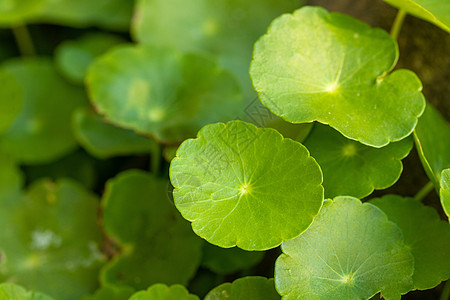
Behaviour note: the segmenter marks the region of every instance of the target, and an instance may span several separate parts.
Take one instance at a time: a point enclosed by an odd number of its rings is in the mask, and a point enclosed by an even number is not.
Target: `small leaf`
[[[262,260],[264,256],[264,252],[251,252],[242,250],[236,247],[227,249],[215,246],[209,243],[205,243],[203,249],[202,266],[207,268],[216,273],[221,274],[232,274],[239,271],[249,268],[257,264]]]
[[[133,293],[134,293],[134,289],[130,287],[124,286],[104,286],[99,289],[92,295],[82,297],[81,300],[128,300]]]
[[[185,141],[179,148],[170,166],[170,178],[175,189],[174,194],[175,204],[184,217],[191,222],[194,232],[211,243],[226,248],[237,246],[245,250],[264,250],[276,247],[283,241],[296,237],[308,227],[319,210],[323,200],[322,175],[319,167],[303,145],[290,139],[284,139],[276,130],[259,128],[251,124],[239,121],[233,121],[226,124],[218,123],[205,126],[198,134],[198,138]]]
[[[242,105],[242,97],[234,77],[217,66],[214,61],[204,57],[192,54],[182,54],[175,52],[137,46],[128,46],[114,49],[95,61],[88,72],[87,78],[91,99],[98,111],[108,119],[120,126],[148,134],[153,134],[156,138],[166,142],[178,142],[193,136],[203,126],[212,122],[229,120],[235,118]]]
[[[0,90],[0,134],[6,131],[11,124],[20,112],[22,108],[23,102],[23,93],[22,88],[15,78],[10,74],[4,70],[0,70],[0,83],[2,87]]]
[[[188,280],[193,276],[200,262],[202,241],[192,233],[187,222],[181,218],[167,196],[167,182],[138,170],[131,170],[120,174],[115,178],[108,181],[102,202],[104,211],[104,227],[106,232],[121,248],[120,253],[102,269],[101,280],[103,284],[126,285],[139,289],[143,289],[154,283],[175,284],[173,283],[187,284]]]
[[[398,59],[398,50],[396,42],[383,30],[371,28],[367,25],[351,17],[337,13],[328,13],[325,9],[318,7],[304,7],[291,14],[285,14],[275,20],[269,28],[267,33],[255,44],[253,59],[250,70],[253,84],[264,105],[276,114],[293,123],[317,121],[331,126],[347,137],[370,146],[381,147],[404,138],[412,132],[425,107],[425,101],[421,92],[422,88],[421,82],[413,72],[406,70],[398,70],[389,74]]]
[[[225,283],[211,290],[205,298],[205,300],[239,300],[243,299],[248,300],[280,300],[281,298],[275,289],[274,280],[261,277],[253,276],[255,277],[246,277],[235,280],[233,283]]]
[[[107,158],[115,156],[137,154],[148,153],[157,146],[155,141],[148,137],[139,136],[135,132],[115,126],[104,121],[101,117],[90,110],[85,108],[80,108],[74,113],[73,120],[74,133],[79,143],[94,156],[100,158]]]
[[[325,198],[330,198],[342,195],[346,195],[355,197],[362,198],[372,193],[374,189],[382,189],[387,188],[394,184],[398,179],[402,171],[402,166],[401,159],[407,156],[412,147],[412,138],[407,138],[398,142],[392,143],[382,148],[373,148],[351,140],[347,139],[330,127],[317,123],[312,132],[304,143],[322,169],[324,180],[323,184],[325,191]]]
[[[440,183],[440,178],[442,170],[450,167],[450,125],[431,104],[427,104],[426,110],[419,120],[419,122],[415,130],[415,141],[418,152],[424,168],[428,176],[438,190]]]
[[[286,299],[368,299],[379,292],[387,299],[400,299],[400,295],[408,292],[413,287],[412,276],[414,269],[414,260],[410,252],[404,243],[401,231],[394,223],[390,222],[382,211],[373,205],[368,203],[362,204],[360,200],[352,197],[338,197],[333,200],[326,201],[320,214],[303,234],[292,240],[283,242],[282,248],[283,254],[276,260],[275,271],[276,289]]]
[[[59,299],[76,299],[85,294],[92,292],[96,288],[98,272],[104,258],[99,250],[100,234],[97,224],[97,214],[98,202],[96,198],[76,183],[68,180],[61,180],[55,183],[47,180],[42,180],[31,185],[25,196],[13,198],[0,198],[0,251],[1,255],[0,266],[0,281],[13,281],[33,289],[42,291]]]
[[[394,195],[388,195],[381,198],[372,199],[370,202],[380,208],[388,216],[389,220],[393,222],[402,230],[406,245],[412,253],[415,259],[413,280],[414,282],[414,289],[424,290],[433,288],[441,282],[450,278],[450,226],[445,222],[441,220],[435,210],[411,198],[405,198]]]
[[[440,198],[443,209],[447,216],[450,217],[450,168],[442,171],[441,178]]]
[[[163,284],[154,284],[146,291],[142,291],[138,292],[132,296],[129,300],[200,300],[197,296],[190,294],[189,293],[184,286],[180,285],[173,285],[169,287]]]
[[[124,43],[123,39],[115,35],[103,33],[90,33],[76,40],[66,41],[60,44],[56,50],[55,55],[57,66],[67,78],[76,83],[83,84],[86,73],[89,66],[94,60],[97,57],[101,55],[114,46]]]
[[[22,110],[6,132],[2,135],[0,140],[2,149],[16,158],[21,162],[28,164],[46,163],[63,156],[73,150],[76,146],[76,142],[72,133],[70,120],[73,112],[77,107],[85,106],[87,101],[83,90],[68,84],[58,75],[51,61],[46,58],[29,58],[25,59],[13,59],[3,64],[3,68],[13,75],[22,87],[24,94],[24,101]]]
[[[408,13],[417,17],[425,20],[432,23],[446,31],[450,32],[450,2],[447,0],[382,0],[393,6],[404,10]]]
[[[29,291],[26,290],[22,287],[18,285],[10,283],[0,283],[0,300],[52,300],[54,299],[48,296],[37,292]]]

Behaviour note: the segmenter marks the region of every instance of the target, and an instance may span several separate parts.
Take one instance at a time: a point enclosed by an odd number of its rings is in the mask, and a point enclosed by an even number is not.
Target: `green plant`
[[[349,16],[290,0],[235,1],[181,0],[108,0],[94,1],[42,0],[36,1],[0,0],[0,63],[0,300],[19,299],[150,300],[279,299],[401,299],[431,289],[443,300],[450,296],[450,148],[449,113],[435,108],[425,100],[420,79],[413,71],[396,68],[400,53],[397,41],[406,13],[438,25],[434,30],[450,31],[450,3],[444,0],[384,0],[399,9],[390,34]],[[392,187],[401,178],[404,160],[415,147],[429,182],[414,196],[374,192]],[[53,41],[39,32],[63,36]],[[15,37],[18,50],[8,42]]]

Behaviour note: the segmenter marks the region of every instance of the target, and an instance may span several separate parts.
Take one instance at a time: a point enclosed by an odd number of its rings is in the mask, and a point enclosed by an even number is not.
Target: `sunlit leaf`
[[[401,159],[408,155],[413,143],[411,138],[407,138],[401,141],[390,144],[382,148],[375,148],[364,145],[358,142],[347,139],[336,131],[329,127],[321,124],[316,124],[312,132],[304,143],[322,169],[324,180],[323,184],[326,198],[331,198],[342,195],[346,195],[355,197],[362,198],[372,193],[374,189],[384,189],[394,184],[398,179],[402,171],[402,166]]]
[[[45,58],[12,59],[3,64],[3,68],[13,75],[22,87],[24,94],[24,103],[21,111],[9,128],[0,138],[0,147],[5,151],[13,155],[20,161],[28,164],[45,163],[60,157],[76,148],[76,142],[71,129],[71,116],[74,110],[78,107],[86,105],[87,100],[82,89],[74,87],[59,77],[51,61]]]
[[[450,217],[450,168],[442,171],[441,177],[441,181],[440,196],[442,206],[447,216]]]
[[[283,254],[278,259],[275,266],[275,276],[277,291],[286,299],[368,299],[381,291],[381,295],[387,299],[400,299],[401,295],[412,289],[413,285],[412,277],[414,270],[414,259],[404,242],[401,231],[394,223],[390,222],[382,211],[373,205],[368,203],[362,204],[360,200],[350,197],[338,197],[333,200],[326,201],[319,215],[308,229],[300,236],[292,240],[283,242],[282,248]]]
[[[391,5],[404,10],[408,13],[415,16],[423,19],[434,24],[447,31],[450,32],[450,2],[447,0],[383,0]]]
[[[296,237],[308,227],[319,210],[323,200],[322,175],[319,167],[303,145],[290,139],[284,139],[276,130],[259,128],[251,124],[239,121],[233,121],[226,124],[218,123],[205,126],[198,134],[198,138],[185,141],[179,148],[170,168],[170,175],[174,190],[175,204],[185,218],[190,221],[195,232],[212,244],[227,248],[237,246],[246,250],[264,250],[276,247],[283,241]]]
[[[55,53],[55,59],[58,67],[66,77],[76,83],[83,83],[88,68],[95,58],[106,52],[111,48],[119,44],[124,43],[123,39],[115,35],[103,33],[90,33],[76,40],[72,40],[66,41],[59,45]]]
[[[184,286],[180,285],[173,285],[169,287],[163,284],[154,284],[147,290],[138,292],[132,296],[129,300],[200,300],[197,296],[190,294],[189,293]]]
[[[97,212],[98,202],[96,198],[74,182],[67,180],[62,180],[55,183],[44,179],[32,185],[24,196],[13,198],[0,198],[0,251],[1,255],[0,266],[0,281],[13,281],[32,289],[41,291],[59,299],[76,299],[95,290],[97,283],[98,270],[104,259],[99,249],[100,233],[97,224]]]
[[[411,198],[405,198],[394,195],[388,195],[381,198],[372,199],[370,202],[380,208],[388,216],[389,220],[393,222],[402,230],[406,246],[409,248],[415,259],[413,280],[415,289],[423,290],[432,288],[436,286],[441,282],[450,278],[450,228],[449,224],[441,220],[435,210]]]
[[[406,70],[399,70],[389,73],[395,65],[398,58],[398,50],[396,42],[383,30],[370,28],[368,25],[348,16],[337,13],[328,13],[325,9],[318,7],[304,7],[291,14],[286,14],[276,19],[269,28],[267,33],[255,45],[253,59],[250,70],[253,84],[262,102],[276,114],[293,123],[317,121],[327,124],[341,132],[345,136],[373,147],[382,147],[393,141],[401,140],[412,132],[425,106],[421,82],[413,72]]]
[[[18,285],[10,283],[0,283],[0,300],[52,300],[54,299],[48,296],[37,292],[24,290],[24,288]]]
[[[194,274],[200,262],[202,241],[192,233],[187,222],[180,217],[167,195],[167,182],[150,175],[142,171],[133,170],[122,173],[108,182],[103,199],[104,218],[104,227],[107,234],[121,246],[120,254],[111,261],[102,271],[101,280],[104,284],[127,285],[139,289],[143,289],[154,283],[161,283],[172,284],[176,283],[185,284]]]
[[[136,5],[135,17],[133,21],[132,32],[136,40],[140,43],[160,46],[190,52],[204,52],[212,54],[217,57],[221,64],[236,75],[247,98],[252,97],[254,93],[248,75],[248,67],[251,61],[253,44],[264,31],[272,20],[283,13],[291,11],[299,6],[302,1],[296,0],[260,0],[257,5],[251,0],[230,1],[226,0],[193,0],[189,1],[179,0],[139,0]]]
[[[251,300],[280,300],[281,296],[276,292],[273,279],[269,279],[262,277],[255,277],[246,277],[235,280],[233,283],[225,283],[211,290],[205,298],[205,300],[244,300],[242,299]]]
[[[261,261],[265,253],[263,252],[245,251],[236,247],[227,249],[225,248],[218,247],[206,242],[203,248],[202,266],[203,266],[219,274],[231,274],[241,270],[249,268],[255,265]]]
[[[74,133],[79,143],[88,151],[93,155],[100,158],[106,158],[114,156],[148,153],[157,146],[155,141],[151,138],[137,135],[135,132],[115,126],[106,122],[98,115],[89,109],[83,108],[77,110],[74,114],[73,118]]]
[[[22,108],[23,102],[23,93],[22,88],[14,77],[10,74],[3,70],[0,70],[0,83],[2,87],[0,90],[0,134],[7,130],[8,128],[20,112]]]
[[[192,54],[185,54],[164,50],[134,46],[125,46],[107,53],[95,61],[89,70],[87,77],[91,100],[98,111],[111,121],[126,128],[134,129],[139,132],[150,134],[165,142],[178,142],[193,136],[203,126],[212,122],[229,120],[235,118],[242,105],[242,98],[236,81],[233,76],[218,67],[214,61],[208,58]]]

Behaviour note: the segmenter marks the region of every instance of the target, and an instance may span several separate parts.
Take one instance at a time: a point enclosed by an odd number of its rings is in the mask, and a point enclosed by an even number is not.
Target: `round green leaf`
[[[98,26],[109,29],[121,31],[126,31],[129,29],[134,2],[129,0],[77,0],[47,0],[44,5],[40,7],[38,14],[35,15],[32,21],[39,23],[48,23],[68,26],[73,27],[79,27]]]
[[[68,180],[61,180],[56,183],[46,180],[42,180],[32,185],[24,197],[8,198],[0,198],[0,251],[1,255],[0,268],[0,281],[13,281],[33,289],[39,290],[59,299],[76,299],[96,289],[98,272],[104,258],[99,249],[99,245],[101,237],[97,224],[97,218],[98,200],[76,183]]]
[[[132,294],[134,293],[134,289],[130,287],[124,286],[104,286],[99,289],[92,295],[82,297],[81,300],[125,300],[129,299]]]
[[[247,269],[259,263],[263,259],[265,252],[255,252],[245,251],[240,249],[236,247],[227,249],[215,246],[209,243],[205,243],[203,249],[202,266],[207,268],[216,273],[221,274],[230,274],[235,273],[241,270]]]
[[[274,279],[269,279],[262,277],[255,277],[246,277],[235,280],[233,283],[225,283],[211,290],[205,298],[205,300],[262,300],[260,299],[269,300],[280,300],[281,298],[275,289],[274,283]]]
[[[431,104],[427,104],[424,114],[420,117],[419,122],[415,130],[415,139],[416,147],[425,170],[430,179],[434,183],[436,188],[439,187],[441,173],[443,169],[450,168],[450,125]]]
[[[413,72],[406,70],[398,70],[389,74],[398,59],[397,43],[384,30],[374,29],[351,17],[337,13],[328,13],[325,9],[318,7],[304,7],[291,14],[286,14],[276,19],[269,28],[267,33],[255,45],[253,59],[250,70],[252,81],[263,103],[276,114],[293,123],[310,122],[315,120],[330,125],[347,137],[375,147],[382,147],[393,141],[401,140],[412,132],[425,106],[421,82]]]
[[[382,211],[373,205],[368,203],[362,204],[360,200],[352,197],[338,197],[333,200],[326,201],[319,215],[308,229],[300,236],[292,240],[283,242],[282,248],[283,254],[277,260],[275,267],[276,289],[286,299],[368,299],[379,292],[387,299],[400,299],[400,295],[407,293],[413,286],[412,277],[414,270],[414,260],[410,252],[404,243],[401,231],[394,223],[390,222]]]
[[[450,32],[450,2],[447,0],[383,0],[391,5],[404,10],[408,13],[432,23],[449,32]]]
[[[450,168],[442,171],[441,178],[440,198],[443,209],[447,216],[450,217]]]
[[[184,286],[180,285],[173,285],[169,287],[163,284],[153,284],[148,290],[135,293],[129,300],[200,300],[197,296],[190,294],[189,293]]]
[[[405,198],[394,195],[388,195],[381,198],[372,199],[370,202],[380,208],[388,216],[389,220],[393,222],[402,230],[406,246],[409,248],[415,259],[413,280],[415,289],[423,290],[432,288],[436,286],[441,282],[450,278],[450,228],[449,224],[441,220],[436,211],[432,208],[426,206],[412,198]]]
[[[13,155],[22,162],[28,164],[45,163],[60,157],[76,148],[76,142],[72,133],[70,120],[73,112],[77,107],[85,106],[87,101],[83,90],[68,84],[58,75],[51,61],[46,58],[30,58],[28,59],[16,59],[6,62],[3,66],[20,84],[24,93],[24,103],[20,113],[2,137],[0,147],[5,151]]]
[[[6,27],[20,25],[26,22],[30,17],[34,16],[46,0],[0,0],[0,27]]]
[[[11,124],[20,112],[22,108],[23,102],[23,93],[22,88],[14,77],[10,74],[0,69],[0,83],[2,87],[0,91],[0,134],[6,131]]]
[[[251,124],[239,121],[233,121],[226,124],[218,123],[205,126],[198,134],[198,138],[185,141],[179,148],[170,166],[170,177],[174,188],[174,197],[177,208],[187,220],[191,221],[194,232],[211,243],[226,248],[237,246],[245,250],[264,250],[276,247],[283,241],[296,237],[309,226],[322,205],[323,197],[322,176],[320,168],[302,144],[289,139],[285,139],[276,131],[272,129],[258,128]]]
[[[392,143],[382,148],[373,148],[351,140],[347,139],[330,127],[317,123],[312,132],[304,143],[310,152],[312,156],[316,159],[322,170],[324,178],[323,184],[326,198],[331,198],[342,195],[346,195],[355,197],[362,198],[372,193],[374,189],[382,189],[392,186],[398,179],[402,171],[402,166],[401,159],[407,156],[412,147],[412,138],[407,138],[398,142]]]
[[[109,52],[95,61],[88,72],[87,78],[91,99],[98,111],[111,121],[123,127],[134,129],[142,133],[152,134],[157,138],[165,142],[178,142],[193,136],[203,126],[212,122],[229,120],[234,118],[241,107],[242,97],[235,79],[228,73],[218,67],[214,61],[194,54],[183,54],[166,50],[161,50],[136,46],[125,46]]]
[[[212,54],[218,59],[220,63],[238,77],[246,98],[250,99],[254,94],[248,73],[248,68],[252,55],[253,44],[264,31],[272,20],[281,14],[299,7],[301,1],[295,0],[260,0],[256,6],[254,1],[248,0],[231,1],[227,0],[192,0],[188,1],[180,0],[139,0],[136,5],[135,14],[132,25],[132,32],[135,39],[140,43],[148,45],[155,45],[187,52],[204,52]]]
[[[53,298],[37,292],[29,291],[26,290],[22,287],[18,285],[10,283],[1,283],[0,286],[0,300],[53,300]]]
[[[131,286],[137,289],[143,289],[155,283],[175,284],[173,283],[187,284],[188,280],[193,276],[200,262],[202,241],[192,233],[187,222],[181,218],[173,205],[167,197],[167,181],[156,178],[142,171],[132,170],[120,174],[108,182],[105,193],[103,197],[104,227],[107,234],[120,245],[121,250],[119,255],[106,265],[101,274],[101,280],[104,284],[125,285]]]
[[[106,122],[98,115],[89,109],[81,108],[74,113],[73,120],[74,133],[79,143],[94,156],[101,158],[107,158],[120,155],[124,155],[148,153],[157,146],[155,141],[148,137],[139,136],[135,132],[115,126]]]
[[[103,33],[90,33],[76,40],[70,41],[66,41],[59,45],[55,53],[56,62],[58,67],[67,78],[76,83],[83,83],[88,68],[95,58],[106,52],[112,47],[124,42],[123,39],[115,35]]]

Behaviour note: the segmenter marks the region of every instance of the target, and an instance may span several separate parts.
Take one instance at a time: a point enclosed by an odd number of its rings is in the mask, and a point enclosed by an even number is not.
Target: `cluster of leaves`
[[[254,1],[164,0],[102,0],[94,1],[46,0],[0,0],[0,28],[15,36],[23,56],[4,50],[0,55],[0,203],[0,299],[194,300],[206,294],[205,299],[368,299],[379,293],[386,299],[398,299],[409,291],[430,289],[450,278],[450,225],[434,210],[416,199],[392,195],[368,199],[373,191],[393,186],[402,172],[402,161],[415,145],[430,182],[424,191],[435,188],[445,213],[450,216],[450,124],[425,100],[419,78],[409,70],[394,70],[399,54],[396,40],[387,33],[343,14],[331,13],[320,7],[301,7],[299,1],[262,0],[256,7]],[[399,16],[409,13],[424,19],[450,32],[450,6],[447,1],[409,0],[385,0],[400,9]],[[54,24],[68,32],[77,29],[75,39],[65,39],[45,57],[32,44],[26,24],[42,29],[41,24]],[[280,246],[273,279],[256,276],[264,258],[271,258],[268,250]]]

